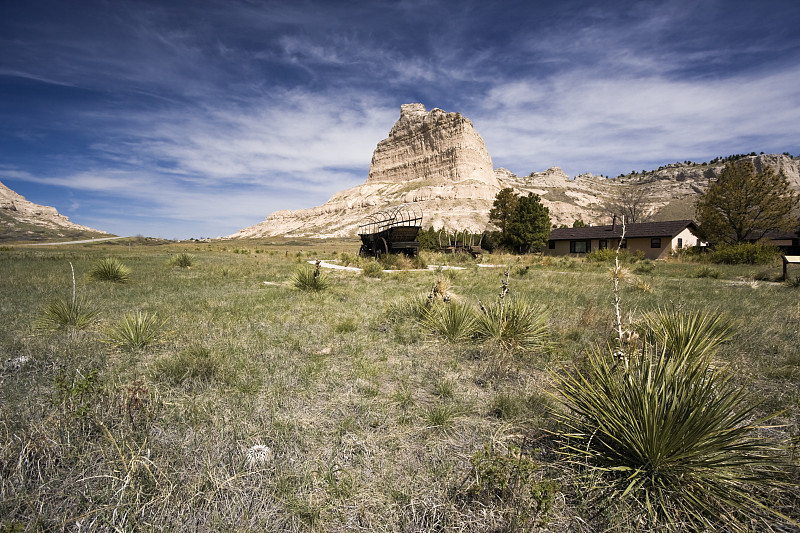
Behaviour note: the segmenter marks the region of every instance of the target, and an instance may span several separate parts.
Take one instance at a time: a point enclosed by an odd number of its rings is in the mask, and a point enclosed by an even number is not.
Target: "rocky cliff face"
[[[64,236],[68,232],[106,233],[91,228],[70,222],[66,216],[62,215],[53,207],[39,205],[29,201],[0,182],[0,227],[2,232],[20,234],[24,238],[24,233],[40,233],[24,229],[27,225],[52,230],[54,236]]]
[[[379,142],[374,152],[367,181],[362,185],[338,193],[322,206],[294,211],[278,211],[259,224],[241,230],[230,237],[299,236],[330,237],[354,235],[359,223],[365,216],[392,205],[413,202],[419,203],[424,213],[424,224],[481,231],[485,228],[489,210],[500,187],[483,140],[473,128],[471,121],[457,113],[448,113],[439,109],[426,111],[422,104],[406,104],[401,107],[401,115],[386,139]]]
[[[653,221],[694,218],[694,200],[724,168],[724,163],[708,164],[673,163],[654,171],[632,174],[611,179],[584,173],[571,179],[558,167],[520,177],[503,168],[494,169],[482,139],[474,129],[471,122],[457,113],[448,113],[439,109],[426,111],[422,104],[406,104],[401,107],[401,115],[386,139],[379,142],[374,152],[367,183],[338,193],[322,206],[294,211],[278,211],[259,224],[241,230],[231,237],[297,236],[330,237],[355,235],[359,222],[367,215],[392,205],[413,202],[419,203],[424,213],[424,225],[482,232],[488,224],[488,212],[500,187],[511,187],[520,194],[537,193],[549,209],[553,224],[570,224],[579,219],[587,223],[606,223],[609,216],[605,204],[625,189],[642,189]],[[751,156],[758,171],[768,166],[785,174],[794,188],[800,192],[800,160],[784,155]]]

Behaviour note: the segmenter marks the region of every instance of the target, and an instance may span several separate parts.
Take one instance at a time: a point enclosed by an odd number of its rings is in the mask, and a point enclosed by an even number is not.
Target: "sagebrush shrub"
[[[709,260],[715,263],[734,264],[767,264],[776,261],[781,254],[780,250],[776,247],[767,245],[760,243],[738,243],[732,245],[716,247],[709,255]]]

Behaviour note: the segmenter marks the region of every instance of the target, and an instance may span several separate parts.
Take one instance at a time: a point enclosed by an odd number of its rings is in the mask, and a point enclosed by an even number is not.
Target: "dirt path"
[[[96,238],[81,240],[62,242],[36,243],[23,244],[23,246],[45,246],[64,245],[77,244],[92,243],[113,240],[122,239],[127,237],[120,237],[118,236],[116,237]]]

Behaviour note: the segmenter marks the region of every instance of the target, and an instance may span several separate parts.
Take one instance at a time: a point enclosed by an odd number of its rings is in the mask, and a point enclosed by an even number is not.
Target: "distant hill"
[[[53,240],[74,240],[99,236],[110,236],[105,232],[70,222],[66,216],[59,214],[55,208],[36,204],[29,201],[0,182],[0,242],[36,241]]]
[[[341,237],[354,235],[361,220],[367,215],[400,203],[417,203],[424,213],[423,226],[456,230],[484,231],[488,223],[488,214],[498,190],[509,186],[520,194],[536,193],[549,209],[553,223],[570,225],[576,220],[597,224],[610,223],[608,205],[626,194],[639,197],[648,220],[658,221],[694,218],[695,199],[721,171],[727,161],[745,158],[752,159],[758,171],[766,165],[785,174],[795,190],[800,191],[800,160],[788,155],[755,154],[731,156],[706,163],[678,162],[650,171],[609,178],[584,173],[571,179],[558,167],[520,177],[503,168],[495,169],[481,137],[474,129],[470,120],[458,113],[449,113],[437,108],[427,112],[422,104],[406,104],[401,107],[400,117],[384,140],[379,142],[374,152],[367,179],[364,184],[336,193],[324,205],[295,211],[277,211],[256,225],[242,229],[230,238],[246,238],[272,236],[303,237]]]

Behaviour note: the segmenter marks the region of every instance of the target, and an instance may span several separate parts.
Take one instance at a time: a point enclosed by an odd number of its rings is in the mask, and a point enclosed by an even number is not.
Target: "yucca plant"
[[[90,274],[90,278],[101,281],[110,281],[120,283],[125,283],[129,281],[130,269],[116,258],[106,258],[101,260],[96,264],[94,269]]]
[[[91,306],[85,297],[78,297],[76,285],[74,267],[70,261],[72,280],[72,295],[71,299],[60,297],[50,303],[36,320],[34,324],[36,328],[45,329],[55,329],[82,330],[89,326],[97,317],[98,311]]]
[[[532,304],[524,299],[508,298],[493,303],[485,304],[481,303],[481,312],[477,315],[476,328],[476,335],[480,338],[497,342],[507,348],[534,348],[544,346],[548,335],[548,314],[542,307]]]
[[[106,331],[105,342],[124,350],[131,351],[142,349],[159,341],[164,335],[163,327],[167,320],[161,319],[154,313],[138,312],[126,315],[119,323],[112,326]]]
[[[635,511],[638,521],[655,530],[698,531],[722,527],[726,530],[750,530],[743,524],[754,515],[769,514],[769,510],[755,498],[753,489],[770,478],[773,468],[766,443],[756,435],[757,427],[750,421],[756,405],[723,371],[711,369],[710,358],[715,348],[729,334],[729,326],[716,315],[692,314],[687,318],[675,312],[650,315],[646,337],[657,344],[645,344],[643,350],[624,363],[603,352],[591,353],[584,368],[555,377],[556,386],[567,410],[558,416],[563,427],[564,451],[576,464],[585,465],[602,476],[602,490],[609,499]],[[712,340],[700,338],[701,331],[712,335]]]
[[[445,304],[431,305],[426,307],[421,317],[421,321],[424,326],[452,342],[458,342],[471,338],[475,330],[475,311],[471,306],[463,302],[451,302]]]
[[[313,269],[307,267],[298,269],[294,274],[292,278],[292,285],[301,290],[311,292],[322,292],[330,288],[331,283],[327,275],[320,270],[320,263],[319,260]]]
[[[37,319],[35,323],[36,327],[42,329],[54,329],[81,330],[86,328],[95,321],[98,311],[91,306],[85,297],[74,297],[71,299],[60,297],[49,303],[43,312]]]
[[[674,308],[660,308],[644,314],[640,323],[636,329],[647,344],[661,347],[667,355],[679,357],[705,357],[713,354],[720,345],[730,338],[733,332],[732,325],[722,314],[714,312],[706,312],[695,310],[680,311]]]
[[[168,261],[168,265],[183,268],[190,268],[194,263],[196,257],[192,254],[184,252],[172,256]]]

